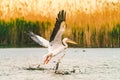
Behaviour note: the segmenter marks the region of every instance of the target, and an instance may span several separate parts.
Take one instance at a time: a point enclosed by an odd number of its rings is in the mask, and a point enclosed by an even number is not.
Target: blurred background
[[[62,0],[64,1],[58,0],[9,0],[0,0],[0,46],[1,48],[6,47],[40,47],[40,46],[30,39],[25,33],[25,32],[29,31],[33,31],[34,33],[39,35],[49,40],[51,34],[56,20],[57,15],[60,10],[65,10],[67,14],[66,20],[67,26],[67,28],[63,36],[64,37],[68,37],[80,44],[76,45],[70,45],[71,47],[90,48],[120,48],[120,1],[118,0]]]

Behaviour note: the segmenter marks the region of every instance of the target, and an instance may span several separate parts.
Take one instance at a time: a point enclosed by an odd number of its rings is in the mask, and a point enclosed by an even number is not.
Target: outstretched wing
[[[61,41],[63,32],[65,31],[66,23],[65,24],[66,16],[66,12],[63,10],[58,13],[58,18],[57,16],[55,26],[52,33],[52,34],[50,38],[50,46],[51,50],[53,50],[61,45],[63,43]]]
[[[65,22],[66,18],[66,12],[64,12],[64,10],[60,11],[58,14],[58,18],[56,18],[56,21],[55,26],[53,30],[52,34],[50,38],[50,42],[54,41],[56,38],[57,37],[57,38],[61,38],[61,36],[57,36],[57,33],[60,31],[62,31],[61,28],[61,23],[64,22]],[[63,32],[60,33],[62,34]]]
[[[37,35],[32,32],[29,32],[27,33],[31,38],[33,40],[37,43],[42,46],[47,47],[49,46],[49,41],[43,38],[38,35]]]

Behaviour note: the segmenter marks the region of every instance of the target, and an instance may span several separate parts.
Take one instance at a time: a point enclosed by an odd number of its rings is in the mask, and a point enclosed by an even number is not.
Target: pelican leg
[[[45,59],[43,64],[48,64],[48,63],[51,59],[53,56],[52,54],[48,55],[47,55]]]
[[[55,72],[56,74],[59,67],[59,64],[61,60],[65,55],[64,53],[58,60],[58,62],[56,64],[55,68]]]

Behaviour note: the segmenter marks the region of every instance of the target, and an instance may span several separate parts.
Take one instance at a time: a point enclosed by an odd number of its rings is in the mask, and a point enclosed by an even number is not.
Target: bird
[[[74,44],[78,44],[76,42],[68,38],[63,38],[62,40],[62,36],[65,31],[67,23],[66,25],[66,12],[63,10],[59,11],[59,12],[57,16],[54,28],[51,37],[50,35],[50,40],[49,41],[38,35],[37,35],[34,33],[30,31],[27,33],[30,37],[30,38],[40,45],[45,47],[48,48],[48,52],[45,56],[44,54],[43,63],[44,64],[48,64],[49,61],[54,57],[59,54],[63,51],[68,48],[68,43]]]

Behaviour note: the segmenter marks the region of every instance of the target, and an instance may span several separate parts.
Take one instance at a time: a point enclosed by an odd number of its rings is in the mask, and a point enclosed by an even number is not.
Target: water
[[[27,68],[31,66],[33,67],[38,64],[41,64],[43,56],[43,55],[47,53],[47,49],[45,48],[8,48],[10,49],[4,48],[6,49],[0,49],[0,80],[120,80],[120,48],[106,48],[108,49],[101,48],[95,49],[77,48],[70,48],[63,52],[64,53],[66,54],[62,60],[60,64],[59,70],[66,70],[68,71],[74,69],[72,68],[76,68],[76,73],[73,73],[69,75],[64,75],[56,74],[55,75],[54,70],[49,70],[50,68],[54,68],[55,66],[54,60],[55,61],[63,54],[61,54],[52,59],[48,65],[42,66],[44,67],[48,69],[48,70],[43,71],[37,70],[27,70],[23,68]],[[79,71],[80,69],[80,73]]]

